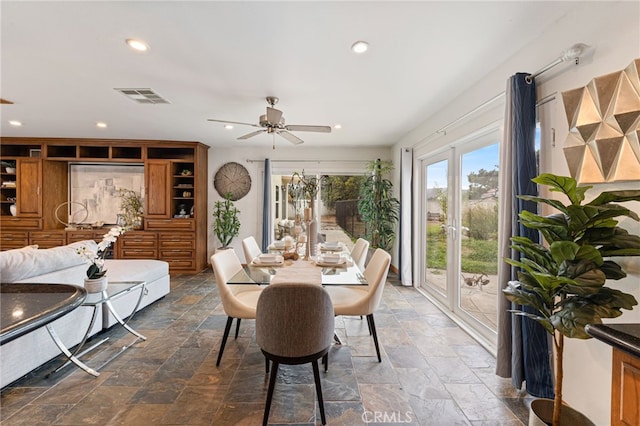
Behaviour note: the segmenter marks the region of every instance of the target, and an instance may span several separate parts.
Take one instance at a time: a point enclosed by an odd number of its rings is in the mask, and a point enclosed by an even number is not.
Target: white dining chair
[[[262,252],[256,240],[252,235],[242,240],[243,251],[247,265],[251,263],[255,258],[259,256]]]
[[[215,279],[225,314],[228,316],[217,359],[216,366],[219,366],[234,317],[237,321],[236,326],[235,338],[237,338],[239,330],[241,319],[255,319],[257,302],[263,288],[259,286],[247,285],[229,285],[228,282],[230,278],[243,269],[241,262],[233,249],[219,251],[211,256],[211,262],[215,275]]]
[[[331,298],[333,303],[335,315],[360,316],[366,315],[370,332],[373,337],[378,361],[381,362],[381,357],[373,313],[378,309],[381,300],[390,264],[391,258],[390,254],[379,248],[374,253],[371,259],[364,270],[363,274],[368,284],[360,286],[355,285],[349,286],[327,286],[325,287]]]
[[[370,243],[366,240],[362,238],[358,238],[354,246],[351,251],[350,255],[354,263],[362,272],[365,268],[365,263]]]

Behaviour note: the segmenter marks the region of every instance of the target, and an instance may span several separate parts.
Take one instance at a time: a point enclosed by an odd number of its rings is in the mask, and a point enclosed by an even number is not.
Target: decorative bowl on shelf
[[[6,173],[11,174],[15,174],[16,172],[16,168],[14,167],[6,167],[5,170],[6,168]]]

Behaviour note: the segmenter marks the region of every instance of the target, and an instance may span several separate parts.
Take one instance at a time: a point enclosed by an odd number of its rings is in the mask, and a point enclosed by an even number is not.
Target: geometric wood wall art
[[[571,175],[580,182],[591,183],[636,180],[640,180],[640,59],[635,59],[628,67],[623,70],[595,78],[584,87],[571,90],[562,93],[569,130],[563,149]]]

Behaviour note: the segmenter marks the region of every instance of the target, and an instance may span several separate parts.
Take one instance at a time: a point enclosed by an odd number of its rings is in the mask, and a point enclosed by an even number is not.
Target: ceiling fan
[[[237,138],[239,140],[244,140],[253,137],[262,133],[276,134],[284,138],[295,145],[305,142],[290,131],[298,131],[331,133],[331,126],[307,125],[286,125],[285,120],[283,116],[283,112],[273,107],[278,103],[279,98],[271,96],[265,98],[270,105],[266,109],[266,114],[259,117],[259,124],[246,123],[233,121],[214,119],[207,119],[209,121],[232,124],[244,125],[261,128],[263,129],[246,134]],[[275,140],[274,142],[274,150],[275,148]]]

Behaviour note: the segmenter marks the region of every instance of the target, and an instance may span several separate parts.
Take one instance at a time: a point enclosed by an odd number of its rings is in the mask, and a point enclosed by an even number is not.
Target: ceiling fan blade
[[[287,125],[286,124],[285,129],[291,131],[302,131],[313,132],[330,133],[331,131],[331,127],[329,126],[304,125]]]
[[[240,140],[244,140],[252,137],[262,133],[266,132],[266,130],[258,130],[245,135],[241,136],[236,139]]]
[[[280,130],[276,132],[281,136],[286,139],[290,142],[297,145],[305,142],[301,139],[285,130]]]
[[[208,121],[224,123],[242,125],[246,125],[254,127],[262,127],[256,124],[231,121],[225,120],[211,119],[206,120]]]
[[[272,124],[279,124],[282,118],[283,112],[274,108],[270,107],[267,107],[267,121]]]

